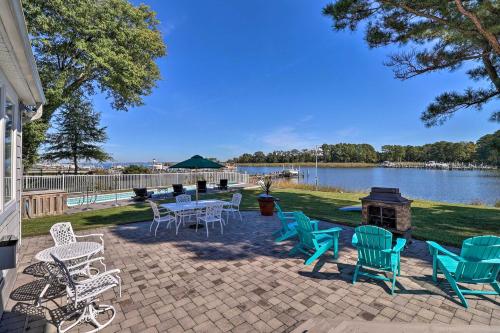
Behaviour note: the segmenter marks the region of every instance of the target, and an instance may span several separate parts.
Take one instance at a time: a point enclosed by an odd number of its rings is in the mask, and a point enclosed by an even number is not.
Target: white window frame
[[[9,94],[7,85],[0,83],[0,145],[3,149],[0,149],[0,206],[0,214],[8,214],[15,209],[16,204],[17,192],[16,186],[17,166],[16,160],[17,156],[17,113],[19,108],[17,96],[14,94]],[[4,187],[5,183],[4,172],[4,161],[5,155],[4,147],[6,119],[5,116],[5,109],[7,98],[13,105],[12,123],[13,131],[11,141],[11,186],[12,198],[8,202],[4,202]]]

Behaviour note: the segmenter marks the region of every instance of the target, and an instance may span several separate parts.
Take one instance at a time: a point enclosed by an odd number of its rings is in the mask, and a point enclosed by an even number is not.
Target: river
[[[398,187],[402,194],[410,198],[416,198],[454,203],[466,203],[479,202],[491,205],[500,200],[500,170],[446,170],[374,167],[376,168],[318,168],[318,185],[339,187],[349,191],[362,191],[367,192],[372,186],[389,187]],[[254,174],[260,174],[281,171],[282,167],[238,167],[238,171]],[[300,183],[315,184],[316,172],[315,167],[300,167],[300,173],[304,176],[299,179]]]

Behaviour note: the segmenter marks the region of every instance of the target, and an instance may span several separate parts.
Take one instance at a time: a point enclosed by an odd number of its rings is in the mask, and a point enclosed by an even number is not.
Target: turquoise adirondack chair
[[[275,238],[275,242],[280,242],[297,236],[296,228],[297,224],[295,220],[294,212],[284,212],[281,208],[279,204],[275,201],[275,206],[277,211],[277,215],[281,223],[281,228],[272,234],[279,237]],[[312,219],[311,223],[317,224],[318,222]]]
[[[280,242],[293,237],[297,236],[296,226],[297,226],[294,215],[294,212],[284,212],[281,208],[279,204],[275,200],[275,207],[277,211],[277,215],[281,223],[281,228],[272,234],[277,237],[274,242]]]
[[[369,225],[365,225],[356,228],[352,240],[352,244],[357,248],[358,254],[358,258],[353,278],[353,283],[355,285],[358,275],[366,276],[375,279],[391,282],[391,294],[394,294],[394,289],[396,281],[396,277],[400,275],[400,253],[403,249],[406,243],[406,239],[398,238],[394,247],[392,247],[392,233],[382,228]],[[390,279],[384,275],[377,275],[361,271],[362,267],[366,267],[393,273]]]
[[[468,303],[464,296],[465,294],[482,295],[500,295],[500,286],[497,279],[500,271],[500,237],[496,236],[479,236],[467,239],[463,242],[460,256],[446,249],[434,242],[428,240],[429,249],[433,259],[433,280],[437,283],[437,274],[442,273],[460,299],[464,307],[468,309]],[[461,289],[457,283],[478,284],[489,284],[493,287],[494,291]]]
[[[301,252],[309,256],[305,261],[305,265],[309,265],[329,250],[332,249],[334,259],[338,258],[338,246],[339,236],[342,229],[338,227],[331,228],[322,230],[318,230],[318,223],[309,219],[303,212],[294,212],[295,219],[297,223],[296,229],[299,239],[299,243],[289,252],[293,255],[299,252]]]

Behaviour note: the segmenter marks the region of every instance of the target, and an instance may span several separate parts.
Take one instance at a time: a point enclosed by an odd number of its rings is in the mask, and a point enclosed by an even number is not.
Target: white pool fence
[[[144,187],[149,188],[168,187],[174,184],[190,185],[195,184],[196,180],[206,180],[208,184],[218,184],[221,179],[227,179],[230,184],[245,184],[249,183],[249,175],[245,173],[231,172],[191,172],[187,173],[169,173],[147,174],[127,174],[105,175],[66,175],[34,176],[23,176],[23,191],[38,190],[63,190],[70,194],[75,193],[83,193],[89,191],[100,192],[130,190],[134,188]]]

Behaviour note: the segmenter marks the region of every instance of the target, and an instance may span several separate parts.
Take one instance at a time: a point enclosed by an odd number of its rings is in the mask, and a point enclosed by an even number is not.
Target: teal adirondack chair
[[[281,223],[281,228],[277,231],[272,234],[277,237],[274,242],[280,242],[293,237],[297,236],[296,228],[297,224],[294,216],[294,212],[284,212],[281,208],[279,204],[275,200],[275,207],[277,211],[277,215]]]
[[[274,236],[279,236],[275,240],[275,242],[280,242],[297,236],[296,228],[297,224],[295,220],[294,212],[284,212],[281,208],[279,204],[275,201],[275,206],[277,211],[277,215],[280,221],[281,225],[280,229],[273,233]],[[318,222],[312,219],[311,223],[317,224]]]
[[[369,225],[356,227],[352,240],[352,244],[357,248],[358,254],[358,259],[353,278],[353,283],[355,285],[358,275],[366,276],[375,279],[391,282],[391,294],[394,294],[394,289],[396,280],[396,276],[400,276],[400,253],[403,249],[406,243],[406,239],[398,238],[396,241],[396,245],[392,248],[392,233],[382,228]],[[362,267],[366,267],[393,273],[390,279],[384,275],[377,275],[361,271]]]
[[[465,294],[482,295],[500,295],[500,286],[497,279],[500,271],[500,237],[496,236],[480,236],[467,239],[463,242],[460,256],[455,254],[436,243],[431,241],[427,242],[431,254],[433,258],[433,280],[437,283],[437,274],[442,273],[460,299],[464,307],[468,309],[468,303],[464,296]],[[489,284],[493,287],[494,291],[461,289],[457,283],[478,284]]]
[[[342,229],[338,227],[331,228],[322,230],[318,230],[318,223],[309,219],[303,212],[294,212],[295,219],[297,223],[296,229],[299,239],[299,243],[289,252],[293,255],[299,252],[301,252],[309,256],[306,260],[304,264],[309,265],[329,250],[331,248],[334,259],[338,258],[338,246],[339,236]]]

